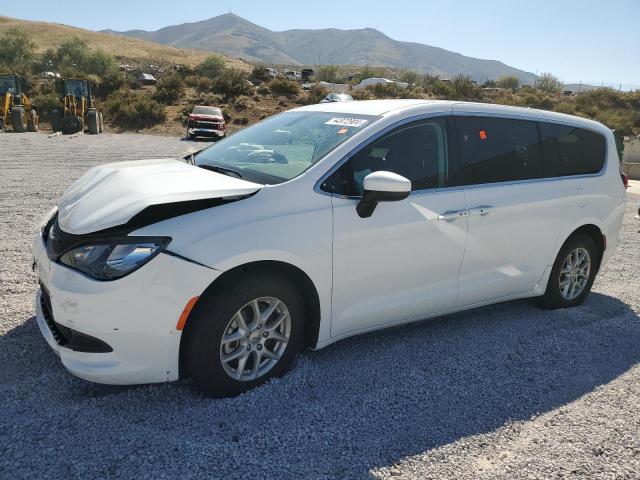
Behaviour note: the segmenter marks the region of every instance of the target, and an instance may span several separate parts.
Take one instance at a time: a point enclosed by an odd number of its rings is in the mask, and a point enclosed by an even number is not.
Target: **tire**
[[[99,133],[103,133],[104,131],[104,125],[103,114],[104,113],[100,112],[98,114],[98,121]]]
[[[38,132],[39,126],[39,117],[36,110],[32,109],[29,113],[28,130],[30,132]]]
[[[187,140],[192,140],[192,141],[196,140],[196,136],[192,134],[187,130],[186,135]]]
[[[66,115],[62,120],[62,127],[61,129],[63,134],[73,134],[81,132],[84,130],[84,124],[81,118],[71,115]]]
[[[87,112],[87,116],[88,132],[91,134],[99,134],[99,123],[98,112],[92,109]]]
[[[0,117],[0,132],[4,131],[5,126],[4,117]]]
[[[27,123],[26,118],[25,111],[23,107],[13,107],[11,110],[11,121],[13,128],[14,132],[21,133],[26,132],[27,128]]]
[[[569,308],[582,304],[588,295],[590,291],[600,264],[601,254],[593,239],[589,236],[584,234],[578,234],[569,238],[560,250],[553,266],[545,293],[539,300],[541,306],[548,309]],[[574,265],[583,253],[588,255],[588,273],[583,259],[581,264],[571,270],[573,272],[582,272],[578,274],[564,272],[571,266],[566,263],[571,252]],[[573,282],[579,282],[581,286]]]
[[[51,126],[53,132],[58,132],[62,131],[63,121],[63,113],[59,110],[55,109],[50,112]]]
[[[220,288],[203,294],[189,317],[181,346],[182,360],[187,374],[204,393],[216,397],[235,396],[259,385],[271,378],[281,376],[289,370],[302,346],[304,337],[304,308],[302,298],[293,284],[283,277],[272,274],[257,274],[243,273]],[[271,305],[278,305],[271,316],[262,320],[262,328],[254,315],[253,302],[257,300],[259,309],[263,315]],[[238,336],[239,340],[222,343],[225,334]],[[237,315],[241,310],[246,329],[241,328]],[[225,363],[221,360],[223,355],[240,357]],[[288,330],[288,343],[280,341],[274,337],[286,338]],[[262,357],[258,370],[255,362]],[[275,328],[277,318],[283,319]],[[262,354],[271,353],[269,357]]]

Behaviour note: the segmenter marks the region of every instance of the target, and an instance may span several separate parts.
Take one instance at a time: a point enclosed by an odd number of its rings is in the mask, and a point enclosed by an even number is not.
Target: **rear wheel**
[[[573,307],[582,304],[591,290],[599,265],[601,254],[592,238],[583,234],[579,234],[572,237],[564,244],[559,253],[552,269],[545,294],[540,298],[540,302],[543,307],[552,309]]]
[[[239,277],[236,282],[230,282],[219,290],[202,296],[189,318],[182,343],[184,365],[187,373],[204,392],[215,397],[235,396],[265,382],[270,378],[283,375],[291,366],[303,343],[303,328],[304,312],[302,300],[294,285],[284,278],[269,274]]]
[[[62,130],[61,128],[63,134],[73,134],[81,132],[84,130],[84,124],[81,118],[73,115],[66,115],[62,120]]]
[[[34,109],[33,108],[30,112],[29,116],[28,129],[29,132],[37,132],[39,128],[39,117],[36,110]]]
[[[27,121],[25,111],[23,107],[13,107],[11,110],[11,124],[12,122],[14,132],[23,133],[27,131]]]
[[[97,111],[92,109],[87,112],[87,116],[88,130],[90,134],[99,134],[99,120]]]
[[[0,117],[0,132],[4,131],[5,126],[4,117]]]

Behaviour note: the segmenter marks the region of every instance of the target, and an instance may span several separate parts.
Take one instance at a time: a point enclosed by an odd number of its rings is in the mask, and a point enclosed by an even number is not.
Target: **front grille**
[[[58,323],[54,319],[50,295],[44,285],[40,284],[41,291],[40,302],[44,319],[58,345],[75,351],[91,353],[106,353],[114,351],[108,344],[101,340],[74,330]]]
[[[45,227],[44,237],[48,256],[52,259],[58,259],[61,255],[78,246],[87,241],[87,235],[76,235],[67,233],[60,229],[56,214],[52,225]]]
[[[222,128],[222,124],[217,122],[196,121],[195,123],[195,127],[198,128],[215,129]]]

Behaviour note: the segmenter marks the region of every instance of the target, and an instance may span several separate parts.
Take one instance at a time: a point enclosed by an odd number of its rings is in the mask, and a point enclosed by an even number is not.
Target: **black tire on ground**
[[[243,273],[219,288],[202,295],[188,318],[181,345],[181,356],[187,376],[191,377],[199,388],[210,396],[223,397],[235,396],[259,385],[271,378],[281,376],[290,369],[304,342],[304,311],[303,300],[292,282],[278,275],[266,273]],[[241,381],[233,379],[225,372],[220,356],[221,340],[230,321],[237,311],[249,302],[260,297],[274,297],[285,304],[290,314],[291,326],[289,341],[278,362],[262,376],[254,380]]]
[[[103,113],[101,112],[98,113],[98,118],[99,122],[98,123],[99,129],[99,133],[103,133],[104,129],[104,126]]]
[[[548,309],[569,308],[582,304],[588,295],[595,279],[596,274],[599,268],[602,253],[596,245],[594,241],[590,236],[583,234],[578,234],[569,238],[562,247],[559,252],[552,269],[545,293],[542,297],[539,297],[539,303],[542,307]],[[577,297],[569,300],[563,297],[561,293],[560,283],[561,269],[570,252],[578,248],[582,248],[587,251],[590,258],[590,268],[587,282],[582,291]]]
[[[11,110],[11,121],[13,128],[14,132],[22,133],[26,132],[27,128],[27,121],[25,111],[23,107],[13,107]]]
[[[0,117],[0,131],[1,133],[4,129],[5,125],[4,117]]]
[[[63,114],[60,110],[54,109],[55,110],[51,110],[49,115],[50,117],[51,123],[51,127],[53,132],[58,132],[62,130],[62,126]]]
[[[82,119],[78,117],[71,115],[66,115],[62,120],[62,127],[61,129],[63,134],[74,134],[83,131],[84,125]]]
[[[32,109],[29,113],[28,130],[30,132],[38,132],[39,126],[39,117],[36,110]]]
[[[92,109],[87,112],[88,133],[92,134],[99,134],[99,124],[98,111]]]

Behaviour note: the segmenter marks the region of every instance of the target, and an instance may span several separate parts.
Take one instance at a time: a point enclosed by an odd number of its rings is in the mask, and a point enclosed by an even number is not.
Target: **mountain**
[[[49,48],[55,48],[62,42],[76,37],[85,40],[92,49],[100,48],[115,56],[138,61],[150,61],[156,63],[181,63],[191,65],[195,65],[203,61],[209,53],[190,49],[183,49],[130,37],[115,36],[107,34],[54,23],[22,20],[8,17],[0,16],[0,35],[13,28],[18,28],[27,32],[35,42],[37,51],[42,52]],[[246,70],[250,68],[247,64],[236,59],[226,58],[227,65]]]
[[[536,78],[534,74],[511,67],[499,61],[473,58],[440,48],[417,43],[397,41],[372,28],[350,30],[330,29],[299,29],[275,32],[252,23],[234,14],[225,14],[207,20],[166,27],[156,31],[133,30],[122,32],[110,30],[104,32],[148,40],[181,48],[192,48],[223,53],[249,61],[271,64],[298,65],[332,64],[347,65],[366,65],[407,69],[444,76],[453,76],[461,73],[469,75],[477,81],[497,78],[503,75],[516,75],[523,84],[532,84]]]

